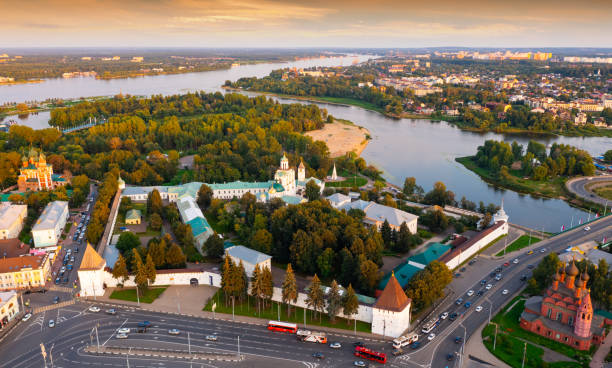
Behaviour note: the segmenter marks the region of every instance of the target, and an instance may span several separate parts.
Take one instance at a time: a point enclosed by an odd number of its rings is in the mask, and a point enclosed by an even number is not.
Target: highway
[[[608,175],[602,176],[587,177],[575,179],[570,179],[566,184],[567,189],[578,196],[588,201],[593,202],[599,204],[603,206],[607,206],[610,201],[597,195],[590,191],[585,188],[586,185],[594,183],[599,183],[608,182],[612,183],[612,176]]]
[[[353,355],[353,342],[361,341],[368,347],[389,353],[392,349],[388,343],[327,334],[330,342],[338,341],[343,345],[339,350],[331,349],[328,345],[297,341],[295,335],[268,331],[265,326],[145,311],[129,307],[117,308],[117,315],[109,315],[104,312],[108,306],[96,304],[103,310],[94,314],[87,309],[93,304],[79,303],[59,309],[36,315],[29,321],[20,323],[0,347],[0,366],[16,368],[34,367],[39,368],[44,366],[39,343],[44,343],[47,354],[47,366],[51,367],[51,356],[55,367],[113,366],[126,367],[129,359],[129,367],[189,367],[191,362],[156,358],[151,360],[140,357],[97,356],[84,353],[83,348],[88,345],[99,345],[131,347],[152,347],[188,351],[187,331],[192,351],[217,351],[236,354],[240,335],[240,353],[246,358],[241,362],[208,361],[204,363],[194,362],[194,366],[217,367],[344,367],[351,366],[356,359]],[[115,339],[115,333],[121,326],[132,329],[128,339]],[[147,320],[153,325],[146,333],[136,333],[137,323]],[[182,332],[179,336],[168,335],[168,329],[177,328]],[[314,352],[322,352],[326,357],[321,360],[311,357]],[[207,341],[205,337],[210,334],[218,335],[218,341]],[[57,322],[56,326],[52,328],[47,324],[50,318]]]
[[[503,260],[479,258],[470,268],[470,277],[476,281],[461,294],[443,304],[439,311],[457,312],[459,316],[455,321],[443,320],[439,326],[432,331],[436,336],[431,342],[427,342],[427,334],[420,333],[419,340],[423,344],[417,351],[407,348],[408,352],[402,356],[390,360],[400,366],[441,368],[459,366],[460,352],[463,344],[456,344],[454,341],[456,336],[465,337],[466,342],[480,326],[488,321],[489,313],[492,307],[491,317],[510,300],[524,288],[525,282],[520,280],[522,275],[532,276],[528,265],[537,265],[549,252],[560,252],[572,245],[577,245],[590,240],[601,240],[604,236],[608,238],[612,237],[612,215],[590,223],[590,231],[583,230],[583,226],[570,230],[552,238],[540,241],[530,247],[507,254]],[[503,279],[497,282],[489,275],[497,267],[502,267]],[[485,286],[480,283],[482,279],[493,285],[490,291],[485,290]],[[463,300],[462,305],[455,305],[456,300],[460,296]],[[454,355],[453,361],[446,361],[447,354]],[[475,294],[469,298],[466,294],[469,290],[473,290]],[[476,312],[475,308],[480,305],[484,309],[480,312]],[[472,303],[471,307],[467,308],[463,304],[468,301]],[[511,263],[515,257],[519,259],[519,264]],[[463,357],[464,361],[470,352],[466,351]],[[479,290],[485,293],[481,296],[476,295]],[[535,250],[531,256],[527,254],[529,250]],[[508,294],[502,295],[504,289],[508,290]],[[509,262],[509,266],[503,266],[504,262]]]

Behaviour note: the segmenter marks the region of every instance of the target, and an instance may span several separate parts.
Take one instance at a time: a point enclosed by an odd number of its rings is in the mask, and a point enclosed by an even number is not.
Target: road
[[[612,185],[612,176],[606,175],[608,176],[601,176],[587,177],[576,179],[570,179],[566,184],[566,186],[569,191],[586,200],[592,202],[599,204],[603,206],[608,206],[610,201],[597,195],[590,191],[584,187],[588,184],[603,182],[610,182]]]
[[[466,342],[480,326],[488,321],[490,310],[492,316],[525,286],[525,282],[520,280],[522,275],[531,276],[529,265],[537,265],[548,253],[562,251],[571,245],[576,245],[591,240],[601,240],[604,235],[608,238],[612,237],[612,215],[590,223],[591,231],[584,231],[582,226],[566,232],[552,238],[541,241],[523,250],[511,253],[501,260],[480,258],[468,270],[471,279],[476,280],[470,286],[440,307],[438,311],[458,312],[459,316],[455,321],[443,320],[439,326],[432,331],[436,336],[431,342],[427,342],[427,334],[420,333],[419,340],[423,344],[418,350],[412,350],[400,357],[394,358],[390,361],[409,367],[424,367],[441,368],[458,366],[462,344],[455,344],[454,339],[458,336],[464,338]],[[497,282],[489,275],[496,267],[502,267],[503,279]],[[485,285],[481,285],[480,280],[486,280],[493,285],[491,290],[485,290]],[[462,305],[455,305],[456,300],[460,296],[463,300]],[[450,362],[446,360],[447,354],[452,354],[455,358]],[[466,294],[469,290],[473,290],[475,294],[469,298]],[[481,312],[476,312],[475,308],[480,305],[484,308]],[[471,307],[467,308],[463,305],[467,301],[472,302]],[[518,258],[519,264],[511,263],[514,258]],[[476,295],[479,290],[484,291],[482,296]],[[465,360],[470,352],[465,352],[463,359]],[[529,250],[535,251],[531,256],[527,254]],[[506,295],[502,294],[503,290],[509,290]],[[503,266],[504,262],[509,262],[509,266]]]
[[[148,359],[141,357],[94,356],[84,353],[83,348],[88,345],[96,345],[98,340],[100,345],[130,347],[153,347],[188,351],[187,331],[192,351],[217,351],[236,354],[238,339],[240,335],[240,352],[246,358],[241,362],[223,362],[211,361],[203,364],[194,362],[195,366],[220,367],[331,367],[351,366],[356,359],[352,354],[354,341],[363,341],[368,347],[389,353],[391,349],[388,343],[357,340],[350,337],[328,334],[329,341],[339,341],[343,346],[339,349],[331,349],[327,345],[296,341],[295,335],[268,331],[264,326],[144,311],[129,307],[117,308],[117,315],[108,315],[104,311],[107,306],[99,305],[102,311],[94,314],[87,309],[91,304],[79,303],[37,315],[26,322],[21,322],[0,347],[0,366],[16,368],[34,367],[39,368],[44,366],[39,343],[44,343],[47,354],[47,367],[52,357],[54,367],[116,366],[126,367],[129,358],[129,367],[189,367],[191,362],[166,360],[162,358]],[[116,329],[126,326],[132,330],[127,340],[119,340],[115,338]],[[138,322],[149,320],[153,326],[145,333],[135,333]],[[172,328],[178,328],[182,333],[178,336],[170,336],[167,331]],[[314,352],[321,352],[326,356],[322,361],[311,357]],[[217,334],[218,340],[214,342],[204,339],[209,334]],[[48,325],[51,318],[57,323],[52,329]],[[97,337],[94,327],[98,326]]]

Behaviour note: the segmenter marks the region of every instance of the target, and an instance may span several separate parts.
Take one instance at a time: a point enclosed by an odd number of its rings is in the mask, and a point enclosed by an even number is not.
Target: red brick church
[[[593,344],[598,345],[602,343],[605,337],[605,324],[612,322],[594,313],[590,295],[590,290],[586,288],[589,277],[586,272],[579,276],[580,271],[573,262],[564,269],[563,267],[554,275],[552,284],[545,292],[543,296],[535,296],[528,299],[525,304],[525,309],[521,315],[520,324],[523,329],[568,345],[578,350],[588,350]]]

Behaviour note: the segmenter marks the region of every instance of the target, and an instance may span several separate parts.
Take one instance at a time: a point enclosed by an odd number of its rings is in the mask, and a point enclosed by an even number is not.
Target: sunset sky
[[[45,0],[0,0],[0,12],[3,16],[0,31],[0,47],[37,46],[180,46],[203,47],[413,47],[439,46],[508,47],[612,47],[612,0],[444,0],[440,1],[384,0],[278,0]]]

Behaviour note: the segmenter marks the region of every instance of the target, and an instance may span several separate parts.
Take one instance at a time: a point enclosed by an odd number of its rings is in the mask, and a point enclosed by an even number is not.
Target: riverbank
[[[342,156],[348,152],[355,152],[358,157],[368,144],[368,140],[370,133],[367,129],[358,126],[346,121],[335,119],[333,123],[324,125],[323,129],[309,131],[303,134],[311,137],[313,140],[317,140],[325,142],[330,152],[330,157],[334,158]]]
[[[556,178],[551,180],[537,181],[527,178],[521,178],[511,173],[508,179],[501,178],[497,175],[486,169],[479,167],[474,160],[474,156],[468,156],[464,157],[457,157],[455,160],[471,171],[478,175],[482,179],[486,182],[502,188],[512,190],[521,193],[542,197],[563,199],[568,200],[564,196],[565,192],[564,190],[565,178]]]
[[[19,80],[7,82],[0,82],[0,86],[14,85],[23,84],[41,83],[45,81],[42,79],[35,79],[33,80]]]

